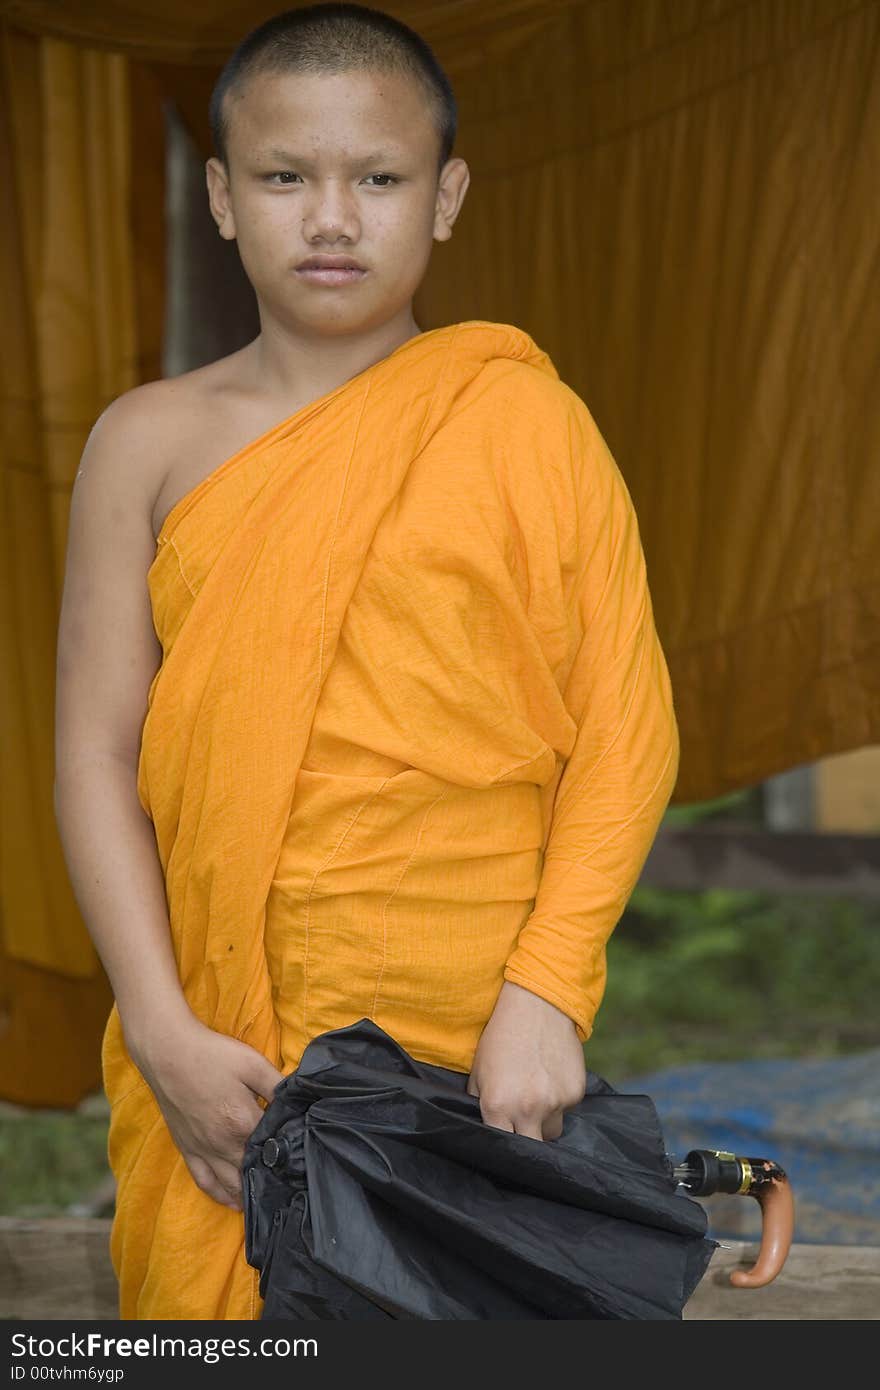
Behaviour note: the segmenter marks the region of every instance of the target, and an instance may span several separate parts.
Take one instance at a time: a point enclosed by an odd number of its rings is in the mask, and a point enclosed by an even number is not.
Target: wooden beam
[[[875,1320],[880,1308],[880,1247],[794,1244],[782,1271],[774,1282],[762,1289],[739,1289],[729,1284],[729,1274],[735,1267],[750,1268],[758,1257],[758,1244],[731,1242],[716,1251],[704,1276],[684,1310],[684,1320]]]
[[[73,1217],[43,1218],[0,1217],[0,1318],[24,1320],[61,1319],[83,1320],[102,1319],[118,1320],[117,1286],[109,1255],[110,1220]]]
[[[642,871],[640,883],[654,887],[698,892],[713,888],[847,897],[872,901],[880,900],[880,837],[871,835],[762,830],[730,825],[660,829]]]
[[[729,1271],[736,1266],[751,1266],[757,1257],[757,1245],[746,1242],[730,1242],[716,1250],[706,1274],[683,1312],[685,1320],[854,1320],[876,1318],[880,1302],[880,1247],[795,1245],[779,1278],[763,1290],[739,1290],[729,1284]],[[110,1219],[66,1218],[30,1219],[0,1217],[0,1318],[18,1320],[117,1320],[116,1284],[109,1256]]]

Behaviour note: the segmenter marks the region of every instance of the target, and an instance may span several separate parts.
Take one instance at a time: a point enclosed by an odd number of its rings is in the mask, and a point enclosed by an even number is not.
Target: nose
[[[359,218],[355,198],[340,182],[329,181],[325,186],[309,188],[304,195],[305,209],[303,220],[303,232],[306,240],[311,241],[318,237],[332,245],[339,238],[356,239],[359,228]]]

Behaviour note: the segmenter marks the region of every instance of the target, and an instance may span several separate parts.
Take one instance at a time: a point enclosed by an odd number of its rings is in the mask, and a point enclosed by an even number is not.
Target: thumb
[[[253,1049],[253,1055],[250,1061],[250,1065],[244,1077],[246,1083],[255,1094],[271,1101],[276,1087],[284,1078],[284,1074],[259,1052]]]

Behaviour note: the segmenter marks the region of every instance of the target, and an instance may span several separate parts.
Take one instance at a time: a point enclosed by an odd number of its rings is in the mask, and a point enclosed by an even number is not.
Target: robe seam
[[[352,829],[367,806],[383,791],[393,774],[389,774],[358,806],[349,820],[336,844],[321,864],[315,870],[306,900],[303,976],[303,1029],[306,1036],[308,1031],[309,961],[311,903],[316,883],[321,875],[330,865],[341,849]]]
[[[328,600],[331,587],[331,579],[336,546],[345,505],[345,501],[362,422],[373,380],[368,380],[362,396],[360,410],[353,431],[348,460],[346,464],[329,543],[329,549],[322,590],[318,669],[316,675],[316,683],[319,699],[324,670]]]
[[[505,777],[511,773],[536,762],[543,756],[543,752],[539,754],[530,756],[506,768],[492,779],[491,785],[496,785]],[[551,751],[556,752],[550,745],[544,742],[544,752]]]
[[[383,905],[382,918],[382,960],[376,979],[370,1017],[374,1017],[377,1008],[381,983],[387,960],[387,910],[391,902],[396,895],[418,851],[428,819],[433,809],[447,794],[449,788],[445,786],[426,809],[422,817],[414,845],[398,877],[397,883]]]
[[[544,856],[544,866],[545,872],[548,864],[555,863],[564,863],[569,864],[580,869],[584,869],[600,878],[612,887],[617,887],[613,879],[605,872],[592,866],[588,861],[575,859],[562,855],[548,853]]]
[[[165,543],[171,547],[177,559],[178,567],[180,574],[193,597],[197,597],[198,593],[198,589],[193,586],[186,573],[180,552],[172,536],[166,538]]]

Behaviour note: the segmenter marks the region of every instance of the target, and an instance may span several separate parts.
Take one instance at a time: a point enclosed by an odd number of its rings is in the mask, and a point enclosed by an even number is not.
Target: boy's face
[[[418,84],[399,75],[351,71],[335,74],[259,74],[248,80],[240,96],[228,95],[228,170],[215,158],[208,161],[207,171],[212,213],[224,238],[237,239],[242,262],[265,314],[286,327],[320,336],[361,334],[401,316],[411,320],[411,300],[428,266],[433,240],[447,240],[470,180],[467,166],[462,159],[449,159],[437,182],[437,134]],[[318,254],[351,256],[367,271],[344,284],[325,284],[296,271],[303,259]]]

